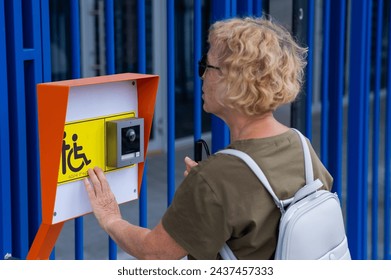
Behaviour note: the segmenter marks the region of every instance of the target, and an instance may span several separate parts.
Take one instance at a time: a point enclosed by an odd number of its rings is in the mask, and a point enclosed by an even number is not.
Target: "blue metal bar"
[[[234,0],[232,4],[233,4],[232,11],[232,16],[237,15],[237,14],[241,16],[251,16],[255,14],[254,7],[254,2],[253,0],[239,1]],[[237,9],[234,8],[236,7]]]
[[[26,128],[26,135],[30,135],[29,140],[27,143],[29,152],[27,155],[28,167],[28,189],[29,211],[28,210],[29,218],[29,244],[32,244],[35,234],[38,230],[41,222],[41,207],[40,190],[39,151],[37,108],[36,91],[36,83],[42,81],[42,72],[41,59],[39,58],[33,61],[25,61],[24,64],[25,82],[26,110],[26,117],[28,121],[28,124]],[[40,38],[35,35],[35,42],[40,42]],[[37,16],[35,19],[40,20]]]
[[[27,253],[29,245],[38,229],[40,221],[40,194],[39,189],[40,183],[39,172],[37,112],[36,92],[35,87],[37,83],[42,81],[42,69],[40,53],[41,49],[40,30],[41,30],[40,19],[40,4],[36,1],[26,0],[22,2],[15,2],[13,6],[8,6],[10,10],[13,10],[9,19],[14,29],[11,28],[9,35],[10,41],[14,40],[10,45],[15,49],[11,50],[15,56],[11,62],[14,72],[9,76],[14,75],[12,79],[14,83],[18,83],[15,87],[16,94],[15,105],[19,111],[18,117],[23,118],[22,125],[20,125],[18,133],[15,137],[20,145],[14,147],[17,154],[22,149],[28,152],[19,153],[17,161],[23,160],[28,167],[20,174],[18,169],[14,172],[18,172],[18,176],[24,176],[23,183],[12,198],[20,203],[21,207],[18,208],[21,220],[13,224],[17,228],[21,230],[17,235],[27,234],[28,236],[21,245],[17,244],[15,247],[21,247],[21,259]],[[19,226],[18,223],[23,223],[23,226]],[[23,245],[26,241],[28,246]],[[18,16],[22,16],[23,20]]]
[[[26,135],[30,136],[28,141],[26,141],[27,149],[26,159],[29,167],[27,170],[28,182],[27,194],[28,200],[28,223],[29,237],[28,242],[31,244],[35,235],[30,233],[37,233],[40,222],[40,203],[39,188],[40,184],[39,171],[38,138],[37,115],[37,107],[35,86],[37,81],[41,81],[41,60],[39,56],[40,46],[40,28],[39,17],[33,17],[32,11],[40,10],[38,3],[30,0],[23,2],[22,9],[23,21],[22,25],[23,31],[23,48],[22,52],[24,55],[18,59],[23,59],[24,83],[25,87],[26,121]],[[24,57],[28,54],[28,60]]]
[[[71,39],[72,37],[71,43],[72,57],[71,55],[72,63],[71,68],[72,78],[76,79],[81,77],[81,57],[80,50],[81,52],[80,31],[80,22],[79,17],[80,13],[79,8],[79,0],[72,0],[70,3],[70,23]],[[79,217],[75,219],[74,229],[75,237],[75,259],[80,260],[84,259],[84,249],[83,251],[84,243],[84,237],[83,239],[84,232],[83,221],[84,221],[83,217]]]
[[[360,205],[362,208],[363,213],[362,214],[362,240],[361,244],[362,248],[362,258],[367,260],[368,254],[368,248],[367,244],[368,236],[368,190],[369,186],[368,183],[369,161],[369,115],[370,111],[369,109],[370,97],[371,85],[370,87],[371,65],[371,52],[372,30],[372,0],[367,0],[366,5],[366,11],[367,27],[365,57],[365,63],[366,63],[364,80],[365,86],[363,100],[363,107],[361,113],[363,120],[363,155],[363,163],[361,168],[363,187],[362,200]]]
[[[147,190],[147,176],[148,164],[147,160],[145,160],[144,167],[142,182],[140,193],[139,202],[139,225],[146,228],[148,225],[148,220],[147,197],[148,199]]]
[[[114,42],[115,44],[114,37],[114,0],[105,0],[105,27],[106,35],[105,39],[106,49],[106,74],[115,74],[115,57]],[[109,260],[117,260],[117,246],[113,240],[109,236]]]
[[[215,0],[213,1],[212,2],[212,23],[218,20],[220,20],[229,17],[231,14],[231,4],[230,0]]]
[[[258,17],[262,16],[263,11],[262,10],[262,0],[254,0],[254,15]]]
[[[6,55],[0,55],[0,85],[3,90],[0,94],[0,131],[1,129],[0,138],[0,204],[2,205],[0,209],[0,258],[2,258],[8,253],[12,253],[12,246],[11,215],[11,189],[10,166],[9,167],[10,159],[10,155],[9,151],[10,147],[9,138],[9,120],[8,101],[7,66]],[[0,0],[0,54],[6,54],[5,25],[4,0]]]
[[[105,0],[105,27],[106,35],[105,39],[106,49],[106,74],[114,74],[115,72],[115,56],[114,41],[115,43],[114,36],[114,4],[113,0]]]
[[[305,107],[306,113],[305,112],[306,117],[305,122],[305,134],[308,139],[312,140],[312,104],[313,82],[313,59],[314,37],[314,1],[308,1],[308,20],[307,24],[308,28],[307,38],[308,50],[308,62],[306,70],[306,103]]]
[[[212,118],[212,153],[214,153],[221,149],[225,147],[229,144],[230,134],[228,126],[219,118],[213,115]]]
[[[327,144],[329,123],[328,125],[329,107],[329,60],[330,30],[330,0],[323,0],[323,39],[322,62],[322,85],[321,98],[322,102],[321,119],[321,157],[322,161],[326,168],[328,168],[328,149]]]
[[[10,157],[11,183],[12,187],[11,192],[11,201],[13,210],[12,215],[12,237],[13,256],[23,259],[26,257],[29,248],[28,239],[29,241],[28,230],[28,201],[27,197],[28,189],[28,173],[26,155],[27,155],[26,130],[26,108],[24,76],[24,62],[20,59],[23,55],[23,46],[22,13],[21,0],[17,1],[5,1],[5,10],[7,29],[6,33],[8,73],[9,105],[10,147]]]
[[[377,4],[376,19],[377,19],[376,23],[375,52],[375,79],[374,86],[373,109],[373,123],[372,146],[372,219],[371,228],[372,244],[371,259],[378,259],[378,219],[378,205],[379,201],[378,197],[379,171],[378,164],[379,166],[379,155],[380,133],[380,101],[381,79],[381,62],[382,40],[383,9],[383,0],[379,0]]]
[[[28,122],[26,129],[26,135],[30,135],[27,142],[27,148],[29,152],[27,155],[28,169],[28,191],[29,209],[28,213],[29,217],[29,244],[32,244],[35,234],[38,230],[41,222],[41,210],[40,187],[39,154],[38,121],[36,85],[38,82],[42,82],[42,60],[39,54],[41,49],[40,44],[40,24],[40,17],[34,17],[31,27],[35,30],[33,38],[34,40],[34,45],[37,51],[37,56],[35,60],[27,61],[24,62],[24,76],[26,105],[26,118]],[[38,2],[34,2],[36,6],[29,10],[29,12],[39,10]],[[29,8],[27,5],[23,5],[23,9]]]
[[[238,8],[238,4],[236,0],[231,0],[230,3],[231,1],[230,5],[231,3],[230,11],[231,11],[230,15],[232,16],[237,15]],[[244,3],[243,0],[239,3],[242,4]],[[242,6],[243,5],[239,6],[242,7]]]
[[[41,67],[42,77],[42,82],[47,82],[51,81],[51,62],[50,39],[50,27],[49,20],[50,22],[49,9],[49,0],[40,0],[40,10],[41,16],[40,18],[41,22],[40,26],[41,30],[40,35],[41,33],[41,59],[42,63]],[[50,259],[55,259],[55,247],[50,255]],[[39,217],[41,221],[41,208],[39,211]],[[41,202],[38,204],[41,205]],[[39,173],[40,175],[40,170]]]
[[[383,249],[384,259],[391,259],[390,248],[390,244],[391,240],[390,235],[391,214],[390,216],[391,208],[391,200],[390,196],[391,192],[391,132],[391,44],[389,43],[387,53],[387,67],[388,71],[387,80],[387,94],[386,99],[385,122],[385,155],[384,153],[385,160],[384,167],[385,165],[384,186],[384,247]],[[391,20],[389,17],[388,26],[388,41],[390,43],[391,33]],[[389,14],[391,14],[391,5],[390,7]]]
[[[42,72],[43,82],[49,82],[52,80],[51,77],[51,62],[50,39],[50,25],[49,4],[49,0],[42,0],[40,1],[41,5],[41,36],[42,44],[41,42],[42,54]]]
[[[248,14],[249,16],[254,14],[254,11],[253,0],[247,0],[247,8]]]
[[[168,152],[167,159],[168,176],[167,197],[167,204],[170,205],[175,191],[175,24],[175,9],[174,0],[167,0],[167,63],[168,67],[167,72],[167,82],[168,86],[167,91],[167,101],[168,105],[167,112],[168,131],[167,152]]]
[[[79,16],[80,18],[79,1],[77,0],[70,0],[70,29],[71,35],[72,41],[71,39],[72,63],[72,69],[71,67],[72,78],[76,79],[81,77],[81,52],[80,29],[80,21]]]
[[[38,52],[39,50],[31,48],[24,48],[22,52],[22,60],[34,60],[39,58],[38,56],[37,58]],[[24,5],[23,7],[25,7]]]
[[[212,116],[212,153],[214,153],[220,149],[221,149],[228,145],[230,138],[229,128],[227,126],[221,119],[213,115]],[[231,15],[231,4],[229,0],[217,0],[212,2],[213,6],[212,7],[212,21],[215,21],[230,17]]]
[[[332,59],[330,59],[330,65],[329,69],[330,77],[329,84],[330,108],[332,108],[332,113],[329,114],[329,131],[333,132],[328,134],[329,154],[329,170],[334,179],[333,187],[333,191],[337,192],[341,198],[342,192],[342,164],[343,128],[343,100],[344,86],[345,46],[345,33],[346,28],[345,24],[346,4],[346,0],[340,1],[331,1],[330,11],[331,11],[330,17],[334,19],[330,23],[330,34],[334,34],[330,38],[330,56],[333,55]]]
[[[230,15],[231,17],[231,1],[229,0],[216,0],[212,1],[212,23],[216,21],[224,19],[229,17]]]
[[[194,57],[193,55],[194,61],[194,77],[193,81],[194,85],[193,87],[194,91],[194,141],[201,139],[202,129],[202,106],[201,97],[202,93],[201,86],[201,80],[198,75],[198,62],[201,57],[202,33],[202,17],[201,19],[202,1],[200,0],[194,0],[194,24],[193,39]]]
[[[23,65],[24,76],[26,113],[26,130],[25,135],[28,135],[26,158],[28,167],[27,171],[28,181],[27,195],[28,199],[28,234],[29,232],[28,244],[32,243],[41,221],[41,213],[39,161],[38,126],[37,113],[36,84],[42,80],[41,38],[40,5],[38,1],[24,0],[21,6],[22,10],[23,20],[22,26],[23,30],[23,48],[22,52],[31,54],[31,58],[25,60],[25,55],[18,59],[24,59]]]
[[[137,20],[138,24],[137,30],[138,28],[138,69],[139,73],[146,73],[146,35],[145,37],[146,30],[145,25],[146,27],[145,18],[145,1],[143,0],[138,0],[137,4],[138,14]]]
[[[138,28],[137,26],[138,34],[138,73],[146,73],[146,39],[145,32],[146,34],[145,11],[145,1],[141,0],[138,0],[137,5],[138,10],[137,14]],[[139,201],[139,225],[142,227],[147,227],[148,223],[147,214],[147,169],[148,167],[147,160],[145,160],[143,175]]]
[[[350,245],[351,253],[353,259],[364,259],[363,242],[365,245],[364,234],[365,228],[363,223],[364,213],[362,204],[363,194],[366,191],[363,180],[362,168],[364,163],[364,129],[365,121],[362,113],[365,107],[364,103],[366,71],[367,64],[366,63],[367,31],[367,0],[351,1],[351,12],[350,57],[349,96],[348,129],[348,154],[349,162],[347,170],[348,174],[348,193],[349,199],[347,202],[347,232]]]

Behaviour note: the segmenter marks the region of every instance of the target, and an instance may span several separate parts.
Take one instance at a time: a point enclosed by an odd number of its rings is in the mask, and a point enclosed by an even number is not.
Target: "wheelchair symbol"
[[[62,174],[65,175],[67,170],[67,166],[72,172],[78,172],[83,169],[83,167],[88,165],[92,162],[87,158],[86,154],[81,152],[83,150],[83,146],[80,146],[77,144],[78,136],[76,133],[72,135],[73,144],[71,149],[71,145],[67,144],[65,139],[66,137],[66,132],[64,132],[63,142],[62,149]]]

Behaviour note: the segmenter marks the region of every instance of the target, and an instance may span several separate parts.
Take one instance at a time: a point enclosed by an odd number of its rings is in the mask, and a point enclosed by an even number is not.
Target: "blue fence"
[[[319,138],[321,158],[334,177],[334,188],[343,198],[343,205],[346,210],[347,231],[352,257],[356,259],[390,259],[390,223],[391,95],[391,43],[390,4],[381,0],[334,1],[324,0],[321,9],[315,6],[314,1],[293,1],[303,7],[307,33],[305,40],[309,50],[304,103],[305,117],[303,121],[304,132],[311,139]],[[25,258],[40,223],[40,192],[36,97],[36,83],[51,81],[49,9],[49,0],[20,0],[8,1],[0,0],[0,118],[0,254],[4,257],[9,254],[17,258]],[[175,25],[176,16],[174,0],[166,0],[167,28],[167,121],[168,125],[167,196],[170,204],[175,191]],[[269,1],[259,1],[213,0],[212,5],[212,21],[237,15],[262,15],[262,7],[267,7]],[[72,78],[81,78],[79,0],[71,0],[69,4],[71,23]],[[115,74],[114,0],[105,0],[106,74]],[[137,12],[138,72],[146,73],[146,32],[145,1],[137,0]],[[208,19],[201,14],[204,1],[194,0],[193,59],[197,62],[201,56],[203,32],[201,27]],[[229,130],[218,118],[212,118],[212,151],[219,149],[229,143]],[[201,80],[194,76],[194,140],[201,138]],[[83,259],[83,217],[75,220],[75,259]],[[145,175],[140,196],[140,226],[147,226],[147,183]],[[317,112],[313,111],[314,95],[317,91],[315,69],[319,69],[320,83],[320,129],[313,122],[313,117]],[[322,12],[322,40],[316,44],[315,28],[315,10]],[[117,248],[113,241],[109,239],[109,259],[117,259]],[[316,48],[321,48],[321,66],[315,64]],[[197,63],[193,70],[197,73]]]

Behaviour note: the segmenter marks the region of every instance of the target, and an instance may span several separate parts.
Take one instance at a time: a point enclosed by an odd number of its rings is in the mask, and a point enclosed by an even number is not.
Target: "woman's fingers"
[[[96,195],[100,194],[102,191],[101,183],[96,173],[95,172],[95,168],[93,169],[88,169],[88,173],[90,180],[91,183],[93,188]]]
[[[186,170],[184,172],[184,176],[186,177],[190,171],[192,167],[197,166],[198,164],[198,163],[194,161],[190,158],[186,156],[184,160],[186,166]]]

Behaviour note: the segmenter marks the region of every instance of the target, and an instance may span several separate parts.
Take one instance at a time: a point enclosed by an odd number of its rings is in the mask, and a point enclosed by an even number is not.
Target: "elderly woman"
[[[305,64],[306,49],[299,47],[288,32],[277,24],[262,18],[235,18],[214,23],[210,28],[208,41],[210,45],[208,53],[199,61],[199,74],[203,81],[203,89],[204,110],[221,118],[229,127],[231,135],[231,143],[228,148],[244,151],[252,157],[261,167],[278,197],[283,200],[292,197],[297,190],[305,184],[303,152],[298,134],[273,118],[273,111],[280,106],[294,101],[302,84]],[[84,180],[94,212],[100,224],[117,243],[122,248],[137,258],[154,259],[178,259],[187,255],[191,258],[200,259],[220,259],[219,251],[226,242],[238,259],[273,259],[275,251],[280,213],[269,194],[249,168],[239,159],[225,154],[215,154],[198,164],[189,158],[185,158],[186,169],[184,180],[178,189],[171,205],[163,216],[161,222],[152,230],[141,228],[130,224],[122,219],[117,204],[101,169],[88,170],[91,182]],[[332,178],[311,148],[311,154],[314,170],[314,176],[322,181],[328,190],[332,185]]]

